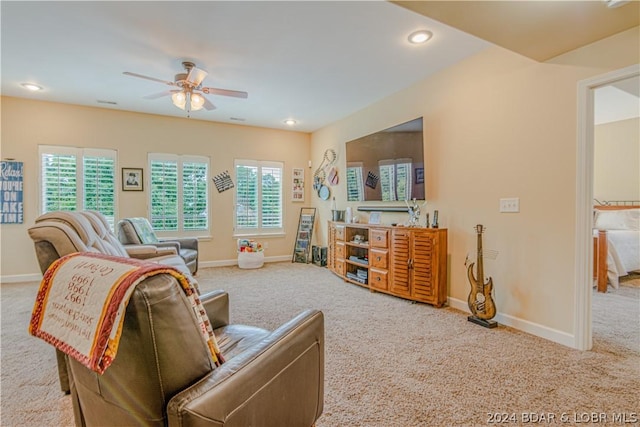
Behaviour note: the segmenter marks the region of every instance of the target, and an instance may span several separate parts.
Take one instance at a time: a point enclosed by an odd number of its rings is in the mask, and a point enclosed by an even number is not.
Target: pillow
[[[635,209],[615,210],[608,210],[596,211],[596,214],[594,228],[602,230],[625,230],[640,231],[640,208]]]
[[[144,217],[138,218],[130,218],[128,219],[133,226],[139,239],[142,244],[149,244],[158,243],[159,241],[148,220]]]

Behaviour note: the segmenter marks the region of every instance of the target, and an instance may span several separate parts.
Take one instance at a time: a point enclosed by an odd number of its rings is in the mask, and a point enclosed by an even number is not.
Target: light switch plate
[[[507,213],[517,213],[520,211],[519,206],[519,198],[501,198],[500,201],[500,212]]]

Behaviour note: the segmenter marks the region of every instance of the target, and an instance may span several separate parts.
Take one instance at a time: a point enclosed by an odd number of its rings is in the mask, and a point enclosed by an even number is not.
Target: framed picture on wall
[[[143,168],[122,168],[122,191],[143,191]]]
[[[292,202],[304,202],[304,168],[293,168],[292,183]]]

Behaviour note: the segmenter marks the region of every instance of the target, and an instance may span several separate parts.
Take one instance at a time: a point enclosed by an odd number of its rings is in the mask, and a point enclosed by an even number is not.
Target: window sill
[[[280,232],[276,233],[234,233],[232,237],[235,238],[279,238],[286,237],[286,234],[283,232]]]

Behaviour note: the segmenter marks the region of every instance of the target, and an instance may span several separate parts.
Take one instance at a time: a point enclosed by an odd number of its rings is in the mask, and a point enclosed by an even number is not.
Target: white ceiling
[[[164,84],[123,75],[127,71],[172,81],[175,74],[182,71],[181,61],[190,60],[209,73],[203,85],[249,92],[248,100],[209,95],[208,99],[217,106],[217,110],[193,112],[190,120],[206,120],[311,132],[361,109],[487,47],[489,43],[391,3],[380,1],[311,1],[303,2],[239,1],[191,2],[22,2],[1,1],[1,90],[3,95],[146,113],[185,117],[185,113],[172,105],[169,96],[148,101],[142,97],[169,89]],[[417,29],[429,29],[434,35],[430,42],[422,46],[409,45],[407,35]],[[20,86],[25,81],[44,86],[44,92],[30,93]],[[299,123],[292,128],[282,123],[286,118],[294,118]],[[97,101],[113,102],[117,105],[105,104]]]
[[[343,118],[491,45],[470,32],[533,59],[544,59],[638,24],[637,1],[616,9],[608,9],[603,2],[581,1],[458,2],[454,1],[396,2],[404,7],[385,1],[149,1],[131,2],[109,1],[0,1],[1,30],[1,95],[186,118],[186,113],[172,105],[169,97],[148,100],[142,97],[167,90],[167,85],[123,75],[123,70],[171,81],[182,70],[182,61],[189,60],[210,73],[202,85],[249,92],[248,100],[211,95],[207,96],[219,108],[193,112],[190,120],[205,120],[310,132]],[[613,117],[615,106],[628,105],[637,110],[638,94],[622,87],[600,90],[596,122],[624,119],[628,112]],[[418,28],[433,31],[433,39],[421,47],[407,43],[407,35]],[[27,81],[44,86],[43,92],[30,93],[19,85]],[[299,121],[293,128],[282,123],[288,117]],[[450,25],[445,25],[424,15],[436,17]]]

